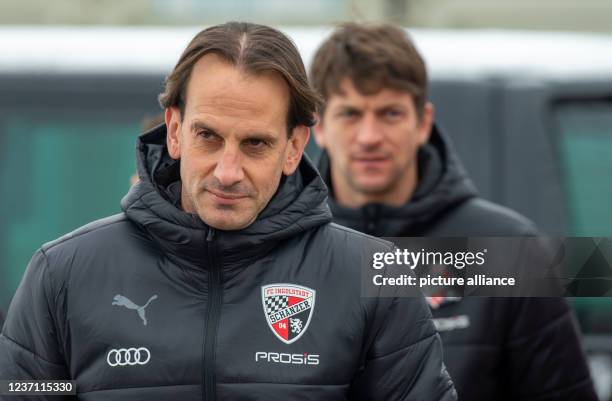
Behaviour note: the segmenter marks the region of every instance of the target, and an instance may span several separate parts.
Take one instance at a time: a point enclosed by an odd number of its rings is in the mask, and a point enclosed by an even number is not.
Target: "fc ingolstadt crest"
[[[314,308],[316,291],[309,288],[297,285],[296,284],[274,284],[262,286],[262,299],[264,312],[269,326],[275,335],[286,344],[290,344],[298,340],[306,331],[310,322]]]

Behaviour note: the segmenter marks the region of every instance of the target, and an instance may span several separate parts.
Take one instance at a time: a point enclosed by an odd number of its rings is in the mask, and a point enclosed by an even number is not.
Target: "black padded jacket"
[[[334,224],[326,202],[327,189],[310,161],[303,159],[296,173],[283,179],[274,197],[252,225],[240,231],[219,231],[208,227],[196,216],[178,209],[180,188],[178,163],[169,158],[165,145],[165,125],[140,137],[137,147],[140,182],[122,200],[123,213],[95,222],[43,246],[34,256],[11,305],[0,340],[0,379],[75,379],[79,400],[455,400],[454,387],[443,365],[441,344],[424,297],[361,297],[359,266],[372,251],[392,249],[392,244]]]
[[[525,401],[529,400],[548,401],[597,401],[573,316],[565,298],[467,298],[432,305],[433,315],[443,341],[445,363],[454,381],[460,401]],[[418,151],[419,182],[411,200],[401,207],[378,204],[368,204],[360,208],[349,208],[339,205],[331,195],[329,202],[335,222],[375,236],[384,237],[450,237],[531,236],[537,233],[535,226],[529,220],[513,211],[480,198],[453,151],[449,140],[434,126],[430,141]],[[320,171],[329,188],[331,185],[328,154],[323,153],[318,163]]]

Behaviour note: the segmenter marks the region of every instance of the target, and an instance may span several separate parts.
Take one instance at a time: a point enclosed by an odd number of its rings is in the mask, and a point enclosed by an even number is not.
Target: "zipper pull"
[[[212,242],[214,238],[215,230],[213,228],[209,227],[208,234],[207,232],[206,242]]]

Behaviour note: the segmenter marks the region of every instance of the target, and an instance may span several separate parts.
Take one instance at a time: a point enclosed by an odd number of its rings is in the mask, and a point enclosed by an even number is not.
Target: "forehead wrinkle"
[[[213,97],[210,101],[203,104],[204,107],[210,107],[217,108],[230,113],[234,112],[239,113],[243,111],[246,112],[250,112],[250,111],[258,113],[262,112],[265,108],[265,106],[256,102],[254,102],[248,99],[239,99],[231,96],[223,95]]]
[[[205,116],[206,120],[215,121],[220,121],[226,118],[231,118],[233,124],[243,124],[247,122],[254,123],[251,125],[267,125],[274,122],[278,118],[276,113],[271,113],[267,115],[264,112],[265,108],[256,105],[253,107],[246,105],[240,107],[235,104],[228,104],[226,103],[218,104],[212,103],[204,103],[199,105],[195,105],[193,109],[193,119],[200,119],[200,116]]]
[[[352,79],[346,77],[340,81],[336,95],[344,98],[355,95],[368,98],[373,97],[385,99],[386,98],[403,96],[405,95],[412,96],[412,93],[391,86],[383,85],[376,91],[372,93],[362,93],[354,83]]]
[[[229,128],[224,126],[223,119],[224,116],[219,116],[219,113],[202,112],[198,113],[191,124],[191,128],[196,130],[205,127],[214,131],[221,136],[231,134],[238,139],[242,139],[254,137],[264,137],[271,140],[278,136],[275,132],[269,129],[269,125],[267,122],[262,124],[261,119],[255,119],[241,118],[238,123],[233,122]]]
[[[202,111],[207,112],[212,111],[230,116],[239,116],[243,114],[252,113],[259,117],[263,116],[268,112],[269,114],[286,113],[286,107],[284,104],[282,109],[272,113],[271,108],[275,102],[267,101],[257,101],[251,100],[245,92],[245,86],[238,82],[234,81],[224,85],[217,83],[213,83],[207,90],[209,96],[201,97],[193,97],[193,110],[197,112]],[[243,77],[237,81],[245,82],[249,87],[248,82],[253,77]]]
[[[280,76],[272,73],[252,74],[243,70],[238,66],[232,65],[213,54],[204,56],[195,65],[187,90],[186,113],[191,114],[191,118],[196,119],[206,116],[206,121],[230,132],[236,132],[234,126],[239,126],[241,132],[245,132],[245,127],[256,132],[268,132],[282,126],[285,131],[289,102],[289,88]]]
[[[334,102],[335,104],[335,108],[362,108],[373,109],[378,111],[394,107],[406,108],[405,102],[410,99],[411,95],[408,93],[399,91],[389,88],[384,88],[374,94],[368,95],[364,95],[358,92],[354,88],[350,87],[345,90],[343,94],[337,94]]]

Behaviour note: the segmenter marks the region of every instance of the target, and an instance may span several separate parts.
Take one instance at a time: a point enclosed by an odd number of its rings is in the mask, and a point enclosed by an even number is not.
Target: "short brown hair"
[[[340,92],[339,83],[348,76],[359,92],[366,95],[373,94],[384,88],[390,88],[408,92],[413,96],[417,112],[421,115],[426,101],[427,91],[427,74],[425,64],[408,35],[402,28],[389,24],[370,25],[354,23],[347,23],[338,27],[316,52],[310,70],[310,77],[313,86],[323,97],[326,102],[330,95]]]
[[[193,67],[200,58],[209,53],[215,53],[230,63],[250,74],[259,74],[265,72],[275,72],[281,75],[288,85],[290,93],[289,107],[287,119],[288,135],[296,125],[312,126],[315,122],[315,114],[321,102],[320,96],[310,87],[301,57],[293,42],[282,32],[267,26],[241,22],[230,22],[208,28],[198,33],[187,46],[173,70],[165,81],[165,90],[159,97],[160,105],[164,108],[178,106],[183,117],[185,108],[185,97],[187,86]]]

